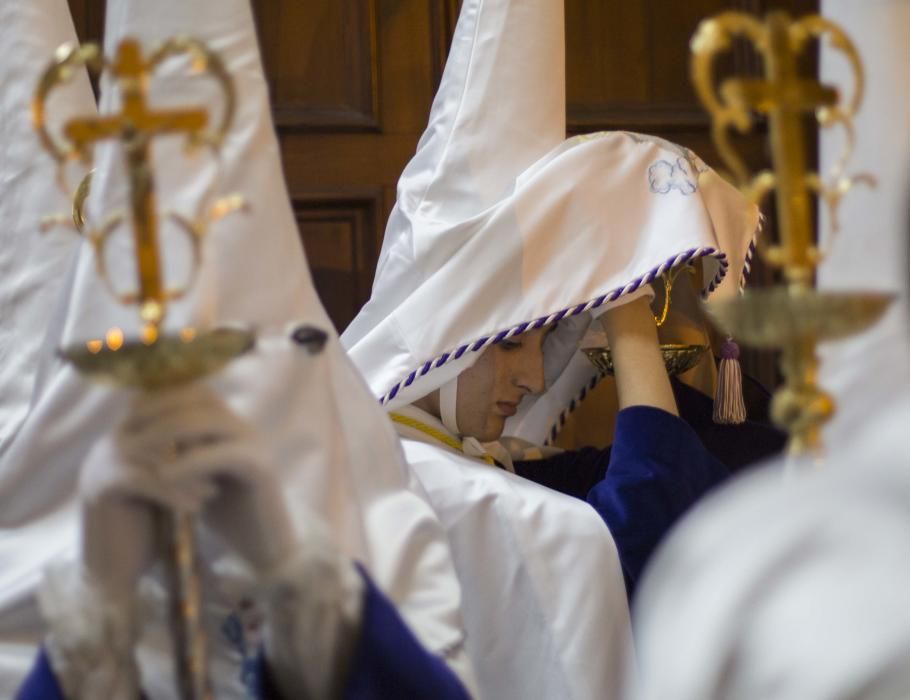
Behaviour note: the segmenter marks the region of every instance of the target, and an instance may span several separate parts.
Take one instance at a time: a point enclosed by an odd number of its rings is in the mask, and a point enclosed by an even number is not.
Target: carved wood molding
[[[382,205],[383,197],[381,187],[338,191],[304,192],[294,194],[291,198],[293,208],[317,291],[336,328],[340,331],[350,322],[369,297],[381,242],[383,209]],[[346,240],[327,239],[317,231],[343,230]],[[319,240],[308,237],[314,234],[323,238]]]
[[[637,104],[623,104],[614,103],[602,105],[569,105],[567,130],[571,134],[586,133],[596,131],[625,130],[688,131],[707,131],[710,127],[710,120],[706,112],[699,107],[686,104],[657,104],[653,103]]]
[[[442,76],[460,10],[461,0],[428,0],[430,11],[430,41],[432,74],[434,92],[438,85]]]
[[[379,36],[377,0],[332,0],[339,3],[343,13],[352,12],[357,20],[344,22],[344,43],[338,44],[339,56],[338,65],[332,67],[339,85],[349,85],[352,92],[343,103],[285,99],[281,98],[281,85],[277,84],[276,75],[280,65],[270,65],[266,60],[266,67],[272,90],[272,109],[275,126],[279,131],[352,132],[381,132]],[[268,37],[260,36],[264,57],[271,55],[265,39],[274,40],[282,19],[282,0],[255,0],[254,5],[261,33],[268,32]],[[279,64],[288,61],[288,54],[284,53],[272,58]],[[352,19],[345,13],[346,20]]]
[[[301,106],[277,103],[272,105],[272,114],[276,129],[280,132],[300,131],[309,132],[336,132],[340,133],[363,132],[381,132],[381,126],[378,117],[379,104],[374,104],[372,109],[368,112],[352,109],[344,109],[313,106]]]

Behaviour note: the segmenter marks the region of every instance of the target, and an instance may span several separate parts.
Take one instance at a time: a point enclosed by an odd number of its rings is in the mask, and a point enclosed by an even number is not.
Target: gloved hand
[[[139,624],[134,596],[140,579],[157,558],[156,509],[163,508],[200,515],[204,523],[248,564],[267,612],[266,655],[275,683],[287,697],[328,697],[344,684],[346,667],[357,636],[364,582],[315,514],[300,513],[297,521],[307,523],[300,534],[295,532],[265,447],[246,423],[233,414],[213,390],[201,384],[172,391],[136,396],[130,414],[118,430],[98,441],[84,463],[80,485],[83,507],[83,553],[79,587],[69,588],[46,581],[43,605],[52,628],[48,646],[52,664],[70,699],[135,697],[138,680],[132,650]],[[66,610],[73,607],[89,615],[77,626],[83,631],[111,628],[103,635],[72,634],[73,626],[66,623]]]
[[[132,651],[142,623],[137,592],[141,578],[160,556],[158,517],[161,509],[203,515],[207,524],[258,573],[268,573],[297,549],[290,520],[264,449],[251,429],[228,409],[211,388],[200,385],[160,393],[135,395],[129,415],[118,429],[98,440],[83,463],[79,487],[82,506],[82,549],[80,561],[47,573],[40,600],[51,631],[46,644],[50,660],[67,698],[138,698],[138,675]]]
[[[264,573],[283,562],[296,548],[298,544],[282,494],[278,475],[269,456],[269,450],[250,425],[234,414],[213,389],[203,384],[194,384],[178,389],[137,397],[130,415],[116,435],[113,446],[120,460],[107,460],[111,468],[104,470],[101,464],[92,466],[99,470],[87,481],[86,494],[114,492],[183,513],[199,514],[205,524],[258,573]],[[116,469],[116,464],[127,465],[125,469]]]

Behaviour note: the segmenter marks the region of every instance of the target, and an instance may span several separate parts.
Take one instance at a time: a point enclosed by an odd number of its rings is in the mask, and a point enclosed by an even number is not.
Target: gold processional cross
[[[99,140],[120,139],[124,145],[130,189],[130,208],[135,245],[140,316],[145,323],[158,326],[163,317],[166,299],[162,276],[157,230],[157,215],[154,176],[151,165],[150,143],[157,136],[176,133],[197,134],[207,127],[208,115],[205,109],[150,110],[146,98],[148,76],[152,67],[143,60],[138,42],[128,39],[120,43],[111,71],[119,80],[123,106],[121,114],[71,119],[64,128],[64,134],[78,151],[85,152]]]
[[[758,205],[771,190],[776,191],[779,243],[769,244],[758,237],[758,250],[769,265],[781,270],[786,285],[748,291],[736,299],[707,305],[709,312],[723,329],[754,347],[780,349],[784,385],[774,395],[770,411],[776,423],[790,432],[789,453],[795,456],[817,455],[821,447],[821,427],[834,413],[834,401],[817,383],[817,342],[849,336],[871,325],[882,314],[890,301],[889,296],[865,292],[821,293],[814,288],[815,271],[823,255],[813,239],[811,195],[816,194],[829,206],[834,224],[838,202],[859,178],[846,178],[844,171],[854,144],[853,118],[861,102],[864,82],[861,61],[851,40],[839,27],[822,17],[812,15],[793,20],[784,12],[770,12],[764,20],[740,12],[726,12],[702,21],[692,40],[691,76],[697,92],[712,119],[712,135],[718,150],[744,195]],[[850,100],[842,99],[837,89],[798,74],[798,58],[813,39],[828,39],[833,48],[847,57],[853,72],[856,87]],[[804,127],[810,113],[821,127],[841,126],[847,135],[847,148],[827,182],[806,167]],[[731,128],[743,134],[753,128],[752,112],[767,115],[772,168],[752,175],[730,141]],[[716,55],[732,50],[735,38],[745,39],[763,59],[764,77],[739,76],[716,81],[713,71]]]
[[[184,329],[177,335],[158,334],[169,301],[184,295],[189,287],[167,290],[162,270],[155,182],[151,153],[152,139],[169,134],[185,134],[191,146],[209,146],[217,150],[232,123],[236,103],[233,83],[219,57],[193,38],[168,39],[145,60],[137,40],[127,38],[121,42],[112,61],[107,61],[96,45],[62,47],[39,81],[32,106],[33,120],[40,139],[59,164],[62,181],[64,163],[78,158],[90,164],[95,143],[115,139],[123,143],[128,178],[131,221],[135,246],[136,292],[117,295],[107,275],[103,253],[107,240],[122,217],[114,217],[99,230],[85,232],[95,249],[97,271],[121,303],[137,304],[144,327],[140,339],[126,342],[117,328],[117,341],[104,346],[97,340],[62,349],[62,355],[82,373],[124,385],[153,390],[194,380],[216,370],[252,347],[254,335],[249,329]],[[201,621],[201,584],[193,518],[185,513],[162,512],[161,524],[170,543],[167,555],[172,575],[172,610],[178,682],[183,700],[209,700],[212,696],[209,680],[205,636]],[[206,108],[152,109],[147,100],[149,79],[162,62],[177,56],[190,57],[192,72],[212,76],[221,88],[225,109],[215,130],[207,129],[209,118]],[[51,135],[45,121],[46,99],[52,90],[78,76],[84,67],[98,74],[104,69],[114,77],[123,104],[119,113],[70,119],[63,127],[61,139]],[[193,277],[201,263],[200,242],[207,224],[242,206],[242,197],[236,195],[216,201],[209,214],[192,220],[175,213],[168,214],[190,238],[193,248]],[[89,186],[86,178],[78,190],[74,210],[76,226],[85,225],[82,207]]]

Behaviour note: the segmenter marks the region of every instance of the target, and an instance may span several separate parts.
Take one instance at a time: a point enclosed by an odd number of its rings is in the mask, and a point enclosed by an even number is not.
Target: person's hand
[[[190,386],[178,391],[140,399],[121,431],[118,444],[134,470],[142,475],[131,481],[131,488],[136,495],[162,506],[201,514],[202,521],[253,568],[259,595],[266,603],[266,658],[275,681],[286,697],[333,697],[340,693],[359,627],[364,584],[350,561],[338,548],[327,525],[301,503],[296,519],[303,526],[299,535],[294,531],[269,451],[252,428],[232,412],[215,393],[204,386]]]
[[[233,413],[213,389],[201,384],[193,384],[179,389],[136,397],[132,412],[117,434],[114,446],[126,468],[101,480],[107,488],[173,511],[201,515],[203,522],[257,571],[266,571],[280,563],[295,547],[291,522],[269,450],[252,427]]]
[[[649,299],[643,296],[624,305],[610,309],[600,319],[608,339],[614,365],[620,409],[636,405],[653,406],[678,416],[678,411],[658,341],[658,335]]]

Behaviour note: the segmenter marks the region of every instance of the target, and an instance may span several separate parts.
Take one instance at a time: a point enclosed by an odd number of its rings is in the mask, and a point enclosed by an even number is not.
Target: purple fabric
[[[587,500],[604,519],[617,545],[630,600],[645,567],[656,548],[668,531],[689,508],[730,474],[729,469],[707,451],[692,428],[681,418],[652,407],[635,406],[622,410],[618,415],[607,475],[587,493]]]
[[[361,631],[350,670],[344,696],[345,700],[397,700],[401,698],[436,700],[471,700],[457,677],[442,660],[424,649],[402,619],[392,603],[382,594],[362,568],[359,568],[366,584]],[[50,665],[46,652],[42,647],[29,674],[17,694],[14,700],[66,700]],[[261,672],[257,675],[262,683],[256,695],[263,700],[289,700],[281,696],[269,674],[267,661],[263,654],[260,658]]]
[[[42,647],[30,672],[14,698],[18,700],[66,700],[60,688],[45,651]]]
[[[361,624],[361,632],[349,671],[347,684],[343,696],[347,700],[396,700],[403,698],[418,700],[471,700],[456,676],[442,660],[424,649],[402,619],[394,606],[375,585],[362,567],[358,567],[366,585]],[[263,659],[261,676],[263,685],[260,695],[263,700],[283,700],[270,677],[267,662]]]
[[[361,567],[361,572],[367,585],[364,603],[361,635],[352,665],[345,696],[346,700],[396,700],[400,698],[443,700],[469,700],[469,696],[457,677],[442,660],[424,649],[402,619],[393,605],[379,590]]]

